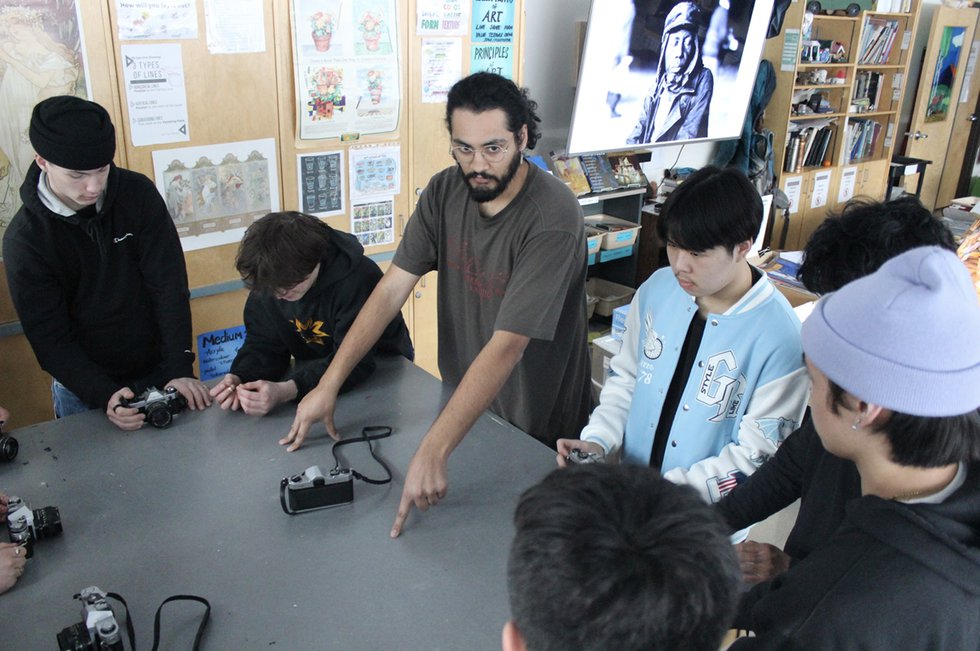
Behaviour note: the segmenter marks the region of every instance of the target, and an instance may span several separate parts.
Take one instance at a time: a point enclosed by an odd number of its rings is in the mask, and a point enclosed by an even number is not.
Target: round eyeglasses
[[[452,146],[448,152],[459,162],[469,163],[474,160],[478,151],[486,162],[490,163],[497,163],[503,160],[509,149],[508,147],[499,145],[488,145],[478,148],[471,147],[466,145]]]

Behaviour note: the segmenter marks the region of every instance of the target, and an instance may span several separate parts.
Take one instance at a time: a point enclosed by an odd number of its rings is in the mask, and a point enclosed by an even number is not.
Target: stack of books
[[[860,71],[856,74],[851,103],[851,113],[872,112],[878,110],[883,86],[885,85],[884,74],[880,72]]]
[[[787,145],[784,160],[784,171],[791,173],[801,173],[805,167],[821,167],[828,158],[833,150],[832,145],[835,129],[830,125],[820,127],[812,126],[803,127],[791,133]]]
[[[866,20],[864,34],[859,50],[858,64],[867,65],[882,65],[887,64],[895,38],[899,30],[899,21],[895,19],[890,19],[870,16]]]
[[[847,162],[853,162],[873,156],[880,138],[882,127],[881,123],[871,119],[853,118],[848,123],[845,134],[845,153]]]

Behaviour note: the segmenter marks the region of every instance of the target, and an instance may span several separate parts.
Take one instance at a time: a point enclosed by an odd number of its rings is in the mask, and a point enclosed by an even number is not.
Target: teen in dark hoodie
[[[731,649],[977,649],[980,641],[980,407],[980,309],[967,271],[955,254],[936,246],[910,250],[885,263],[877,272],[853,282],[821,300],[801,330],[807,368],[813,382],[810,404],[817,433],[826,451],[854,462],[860,477],[861,496],[848,504],[846,517],[834,536],[761,590],[752,590],[751,625],[758,637],[738,639]]]
[[[144,424],[144,414],[118,404],[151,386],[174,386],[195,410],[211,404],[206,387],[193,377],[192,329],[187,276],[179,238],[164,202],[151,181],[143,175],[117,167],[111,162],[115,151],[115,131],[107,112],[98,104],[72,96],[56,96],[38,103],[33,112],[28,135],[37,154],[20,189],[23,204],[4,235],[3,252],[9,287],[21,324],[41,367],[53,376],[52,391],[57,418],[93,408],[103,408],[109,420],[122,430],[136,430]]]
[[[264,415],[281,403],[302,398],[317,384],[364,303],[382,276],[380,267],[364,255],[363,248],[354,236],[333,229],[313,216],[297,212],[276,212],[265,216],[249,227],[240,246],[235,265],[251,292],[244,308],[246,340],[237,354],[230,371],[210,392],[223,409],[240,409],[250,415]],[[400,354],[411,360],[415,354],[400,312],[386,329],[372,352],[379,354]],[[375,368],[374,355],[368,354],[357,366],[343,387],[346,391],[371,375]]]

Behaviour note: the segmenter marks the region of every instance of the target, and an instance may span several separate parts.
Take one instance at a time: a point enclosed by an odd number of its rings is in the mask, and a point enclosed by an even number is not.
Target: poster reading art
[[[37,102],[48,97],[67,94],[87,98],[92,96],[89,84],[83,34],[78,5],[72,0],[33,0],[20,2],[3,0],[0,4],[0,238],[20,205],[19,189],[34,158],[34,152],[27,135],[32,111]]]
[[[280,210],[275,142],[272,138],[205,146],[153,151],[153,159],[156,186],[165,200],[180,237],[183,249],[189,251],[239,241],[248,225],[269,212]]]
[[[397,11],[394,0],[293,0],[294,48],[300,131],[301,139],[318,139],[336,137],[346,133],[369,134],[396,130],[401,101],[397,32]]]

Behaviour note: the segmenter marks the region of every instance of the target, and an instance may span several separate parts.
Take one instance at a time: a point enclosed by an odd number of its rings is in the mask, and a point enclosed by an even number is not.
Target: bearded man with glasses
[[[578,434],[592,409],[585,301],[586,246],[581,207],[564,183],[524,160],[521,152],[533,148],[539,137],[536,103],[510,80],[492,73],[476,73],[457,82],[448,94],[446,118],[455,165],[435,175],[421,195],[389,270],[371,295],[317,387],[301,401],[290,432],[280,442],[294,450],[301,445],[313,423],[322,421],[331,435],[337,437],[333,416],[340,387],[359,359],[369,351],[425,272],[439,270],[439,367],[443,380],[457,388],[423,439],[409,467],[391,536],[398,536],[413,505],[423,512],[447,495],[447,458],[486,408],[553,448],[557,439]]]

